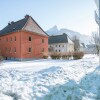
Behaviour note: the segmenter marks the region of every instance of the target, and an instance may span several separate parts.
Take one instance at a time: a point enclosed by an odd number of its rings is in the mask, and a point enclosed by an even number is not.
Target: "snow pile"
[[[100,68],[98,67],[97,66],[98,62],[98,58],[95,56],[91,55],[89,56],[85,56],[83,59],[75,61],[76,60],[66,61],[68,60],[41,60],[37,61],[15,62],[8,62],[3,63],[0,71],[0,100],[100,100],[100,95],[99,97],[100,91],[100,83],[99,85],[100,79]],[[22,64],[22,66],[26,64],[27,66],[27,62],[29,66],[34,65],[34,67],[29,67],[25,66],[25,68],[19,68],[20,64]],[[7,63],[8,63],[8,66],[11,66],[15,64],[15,66],[9,68],[7,67]],[[3,68],[5,67],[6,69]]]
[[[0,93],[0,100],[13,100],[13,98],[2,93]]]

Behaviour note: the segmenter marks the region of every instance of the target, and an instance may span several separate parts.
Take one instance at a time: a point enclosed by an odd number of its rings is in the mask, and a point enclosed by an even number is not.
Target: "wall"
[[[62,53],[67,52],[67,43],[52,43],[54,44],[50,44],[49,47],[50,49],[50,46],[53,47],[53,52],[57,52]],[[59,50],[60,50],[60,51],[59,52]]]
[[[74,44],[68,43],[52,43],[54,44],[49,44],[49,48],[52,47],[53,49],[52,53],[53,52],[61,53],[70,52],[74,52]]]
[[[40,35],[36,33],[25,31],[21,31],[21,58],[41,58],[43,55],[42,50],[44,47],[44,53],[48,53],[48,37],[43,35]],[[28,52],[28,48],[31,47],[32,48],[32,52]],[[32,39],[32,41],[29,41],[29,37],[33,38]],[[44,39],[44,43],[42,43],[42,39]]]
[[[30,31],[30,32],[34,32],[41,35],[41,34],[45,35],[46,34],[42,31],[44,30],[40,30],[42,29],[37,25],[35,21],[33,21],[33,20],[30,16],[26,24],[23,28],[23,30]]]
[[[15,58],[20,58],[20,54],[21,56],[20,51],[20,32],[16,32],[6,35],[0,37],[0,46],[1,52],[4,57],[14,58],[17,57]],[[14,48],[16,48],[16,52],[14,52]],[[14,39],[16,35],[16,42]],[[12,37],[12,42],[11,40]],[[8,38],[8,42],[7,40]]]

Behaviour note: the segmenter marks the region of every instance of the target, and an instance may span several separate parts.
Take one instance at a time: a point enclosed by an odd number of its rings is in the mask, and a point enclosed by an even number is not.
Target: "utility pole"
[[[99,12],[99,67],[100,65],[100,0],[98,1],[99,5],[99,10],[98,8]]]
[[[95,18],[97,25],[98,23],[99,29],[99,67],[100,65],[100,0],[95,0],[97,7],[97,12],[95,10]],[[98,12],[98,14],[96,13]]]
[[[99,28],[99,67],[100,65],[100,0],[98,0],[99,5],[98,3],[99,8],[98,6],[98,10],[99,16],[98,14],[99,19],[98,22],[99,20],[98,24]]]

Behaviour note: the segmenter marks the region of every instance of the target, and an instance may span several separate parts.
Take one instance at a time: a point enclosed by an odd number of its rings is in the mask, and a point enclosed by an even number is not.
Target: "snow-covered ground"
[[[0,66],[0,100],[100,100],[100,68],[98,65],[98,57],[94,55],[85,55],[83,59],[79,60],[49,60],[51,59],[46,60],[40,59],[42,60],[26,61],[21,62],[13,61],[4,61]]]

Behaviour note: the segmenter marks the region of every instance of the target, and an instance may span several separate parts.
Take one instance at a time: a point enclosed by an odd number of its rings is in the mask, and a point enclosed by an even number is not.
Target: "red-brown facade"
[[[48,37],[47,35],[39,34],[35,32],[33,32],[26,30],[18,30],[20,31],[12,32],[12,33],[0,36],[0,47],[2,55],[7,59],[13,59],[20,60],[34,58],[42,58],[44,53],[47,54],[48,52]]]

